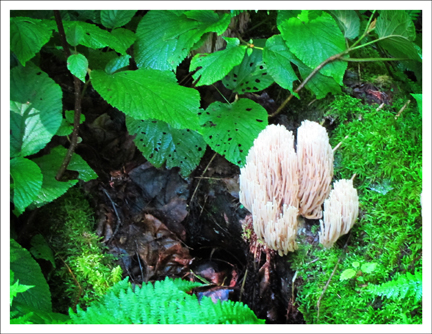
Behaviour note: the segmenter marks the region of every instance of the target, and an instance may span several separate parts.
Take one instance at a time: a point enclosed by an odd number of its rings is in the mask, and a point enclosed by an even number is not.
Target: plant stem
[[[74,128],[72,133],[71,142],[66,155],[62,163],[60,168],[55,177],[57,181],[61,181],[62,176],[68,165],[71,159],[77,145],[78,133],[80,121],[81,109],[81,83],[80,79],[73,75],[74,81],[75,109],[74,118]],[[60,36],[60,38],[67,60],[71,54],[70,50],[67,43],[64,28],[62,22],[60,13],[58,10],[54,10],[54,14]]]
[[[363,62],[382,61],[408,61],[413,60],[415,59],[403,58],[349,58],[341,57],[340,59],[341,61],[352,62]]]

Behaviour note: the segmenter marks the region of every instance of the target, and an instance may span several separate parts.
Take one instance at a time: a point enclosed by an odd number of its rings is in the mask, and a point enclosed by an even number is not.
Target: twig
[[[337,268],[346,250],[351,234],[349,234],[348,238],[344,246],[343,253],[339,258],[335,266],[333,271],[328,280],[324,288],[322,293],[319,298],[317,304],[317,323],[319,323],[319,319],[320,303],[323,296],[328,287],[333,276],[336,271]]]
[[[114,232],[107,242],[108,243],[112,240],[118,231],[119,227],[122,223],[116,208],[116,206],[114,202],[109,195],[107,191],[103,188],[102,189],[110,201],[112,205],[117,218],[117,222],[116,227]]]
[[[319,258],[316,259],[310,262],[306,263],[306,265],[312,264],[313,263],[321,259]]]
[[[216,156],[217,154],[216,152],[211,159],[201,175],[202,178],[203,176],[206,172],[210,165]],[[201,181],[201,179],[199,179],[198,183],[189,202],[190,203],[192,203],[194,197]]]
[[[344,139],[335,146],[335,148],[333,148],[333,152],[334,152],[340,147],[344,140],[348,138],[350,136],[347,135]]]
[[[242,294],[244,290],[244,286],[246,281],[248,270],[249,269],[246,269],[243,279],[243,280],[240,291],[239,301],[241,302]]]
[[[406,108],[410,103],[412,101],[408,100],[405,104],[400,110],[396,116],[395,115],[395,119],[398,119],[398,116],[399,118],[401,114]]]
[[[292,279],[292,294],[291,298],[292,296],[291,301],[294,306],[294,298],[295,282],[297,275],[298,271],[296,271]]]
[[[384,106],[385,105],[384,101],[376,110],[377,111],[381,110]]]
[[[147,277],[144,277],[143,269],[141,263],[140,259],[140,255],[138,251],[138,245],[136,239],[135,241],[136,246],[137,250],[136,253],[138,261],[139,266],[141,273],[142,282],[148,282]]]
[[[77,145],[78,133],[80,121],[81,111],[81,83],[80,79],[73,75],[74,83],[75,106],[74,121],[74,126],[71,139],[71,143],[69,147],[66,155],[62,163],[60,168],[55,177],[57,181],[61,181],[62,176],[71,160],[73,154]],[[67,60],[71,54],[66,39],[66,37],[59,10],[54,10],[54,14],[60,36],[60,38]]]

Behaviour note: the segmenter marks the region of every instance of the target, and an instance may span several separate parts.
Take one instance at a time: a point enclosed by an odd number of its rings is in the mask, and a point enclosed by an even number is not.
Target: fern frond
[[[99,301],[94,302],[84,311],[78,307],[75,314],[70,308],[69,312],[73,323],[78,324],[200,324],[243,323],[264,323],[264,320],[258,319],[254,313],[244,304],[230,301],[214,304],[209,297],[205,297],[199,302],[196,296],[187,294],[194,287],[201,286],[200,283],[191,282],[167,278],[163,281],[158,281],[153,284],[143,284],[141,288],[137,287],[133,290],[128,282],[128,277],[111,288]]]
[[[381,296],[385,296],[391,299],[403,299],[409,297],[414,297],[415,302],[416,302],[422,299],[422,272],[417,271],[413,274],[408,272],[404,275],[401,275],[395,279],[391,281],[384,283],[380,285],[369,285],[369,291],[373,294]]]

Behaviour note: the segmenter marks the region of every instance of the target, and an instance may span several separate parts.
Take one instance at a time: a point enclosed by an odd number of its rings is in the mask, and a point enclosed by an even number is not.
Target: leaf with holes
[[[46,145],[56,133],[60,126],[62,121],[62,92],[60,86],[53,81],[48,75],[30,63],[25,67],[16,67],[11,70],[10,85],[10,125],[11,129],[10,144],[10,151],[11,157],[22,156],[27,156],[36,153],[46,146]]]
[[[92,85],[97,92],[109,103],[126,114],[138,120],[147,119],[155,119],[164,121],[176,128],[182,128],[197,129],[198,125],[198,120],[196,115],[200,102],[199,92],[194,89],[181,86],[177,84],[175,74],[169,71],[162,71],[150,69],[140,69],[135,71],[125,71],[119,72],[109,75],[105,71],[95,70],[91,72]]]
[[[82,81],[85,82],[85,78],[87,73],[88,65],[88,61],[86,57],[84,55],[80,54],[72,54],[72,55],[68,57],[67,63],[67,67],[71,73]]]
[[[291,65],[291,61],[295,60],[295,56],[291,53],[280,35],[275,35],[267,40],[265,48],[263,54],[264,60],[267,65],[268,72],[281,87],[287,89],[297,97],[299,98],[298,93],[293,93],[293,82],[299,79],[298,78]]]
[[[191,61],[190,68],[191,73],[199,67],[202,67],[192,75],[195,80],[200,79],[196,86],[209,85],[224,78],[233,68],[241,63],[244,57],[247,46],[238,45],[240,41],[236,38],[231,38],[223,37],[227,42],[227,46],[225,50],[220,51],[210,54],[198,54],[193,57]]]
[[[306,11],[302,11],[304,20],[294,17],[282,22],[278,27],[281,32],[284,39],[291,52],[307,66],[314,69],[325,60],[344,51],[346,47],[344,36],[329,13],[322,12],[321,15],[311,20],[309,15],[309,20],[305,19]],[[325,65],[320,71],[321,74],[333,77],[339,85],[343,85],[343,77],[348,65],[347,62],[337,61]]]
[[[219,34],[226,30],[230,22],[230,14],[219,14],[209,10],[203,11],[170,11],[154,10],[148,12],[139,23],[136,33],[137,37],[137,41],[135,45],[135,59],[138,67],[158,69],[161,70],[174,70],[186,57],[193,46],[200,40],[201,36],[208,32],[215,32]]]
[[[15,207],[14,214],[18,216],[23,213],[26,207],[31,204],[38,194],[41,188],[43,179],[41,171],[37,164],[26,158],[17,157],[10,160],[10,172],[13,182],[13,194],[12,196]]]
[[[249,99],[240,99],[231,104],[226,104],[219,102],[214,102],[204,111],[199,112],[200,125],[202,125],[201,132],[205,140],[213,150],[220,154],[234,164],[241,166],[245,163],[246,156],[254,141],[258,134],[268,125],[268,115],[265,109],[260,105]]]
[[[41,190],[32,204],[38,207],[40,207],[54,200],[64,194],[67,190],[78,182],[78,180],[70,180],[63,182],[57,181],[55,177],[66,155],[67,151],[63,146],[54,147],[49,154],[33,160],[39,167],[43,175],[43,182]],[[86,182],[92,179],[96,179],[97,175],[79,155],[74,153],[66,170],[77,171],[79,174],[78,178]]]
[[[123,26],[127,24],[130,21],[137,11],[135,10],[101,10],[100,16],[101,22],[106,28],[111,29]]]
[[[50,39],[52,35],[52,30],[43,23],[42,20],[33,19],[25,17],[14,17],[10,19],[10,48],[15,54],[22,65],[25,66],[26,62],[35,56],[40,50]]]
[[[128,116],[126,118],[126,124],[128,131],[131,135],[136,135],[134,141],[138,149],[142,152],[146,159],[156,167],[159,167],[166,162],[166,167],[170,169],[173,167],[179,167],[182,176],[187,177],[198,165],[205,151],[206,144],[201,135],[194,131],[187,129],[175,129],[165,122],[153,120],[136,120]]]
[[[263,61],[263,51],[255,48],[251,49],[247,49],[253,52],[250,55],[248,54],[244,57],[240,65],[234,67],[222,81],[227,88],[237,93],[242,94],[249,92],[256,92],[264,89],[271,85],[274,81],[272,77],[268,75],[267,66]],[[266,40],[260,39],[262,40],[254,40],[253,44],[259,47],[265,47]]]

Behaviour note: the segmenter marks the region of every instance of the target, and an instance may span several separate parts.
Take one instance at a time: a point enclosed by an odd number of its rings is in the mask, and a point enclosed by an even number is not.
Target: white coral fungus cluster
[[[329,198],[324,201],[324,221],[320,219],[321,230],[319,234],[320,243],[327,248],[331,248],[338,238],[343,235],[348,233],[354,224],[358,215],[359,209],[359,203],[357,191],[353,186],[353,180],[341,180],[334,182],[334,188],[331,192]]]
[[[269,125],[259,134],[250,150],[246,159],[246,165],[241,169],[240,178],[240,202],[252,213],[254,230],[258,238],[265,242],[268,247],[278,251],[280,256],[296,250],[298,246],[295,241],[299,214],[312,220],[322,218],[322,204],[330,193],[333,174],[333,153],[325,128],[317,123],[305,120],[298,129],[297,154],[294,148],[294,134],[281,125]],[[332,226],[330,215],[324,222],[324,226]],[[357,216],[355,212],[351,215]]]

